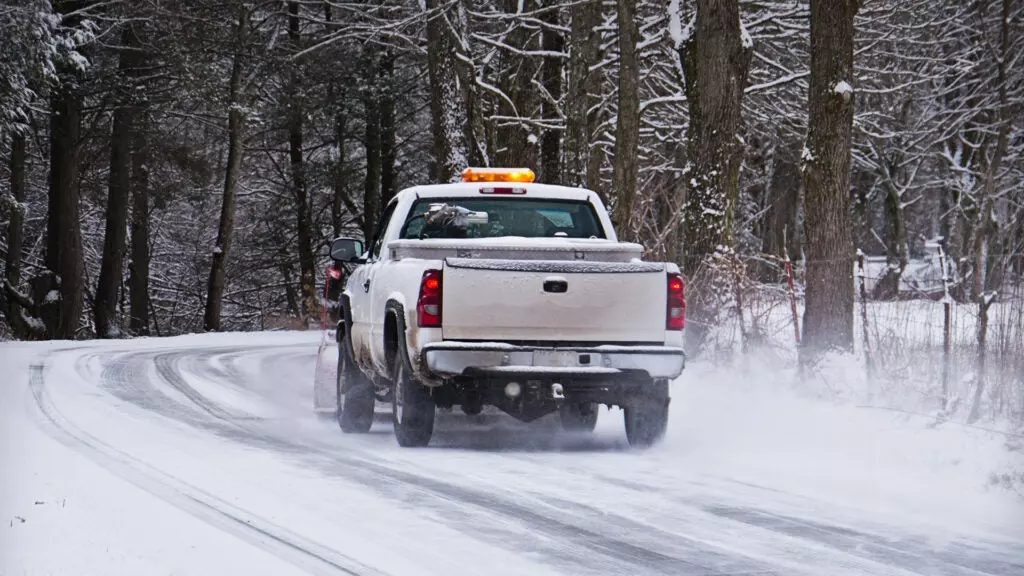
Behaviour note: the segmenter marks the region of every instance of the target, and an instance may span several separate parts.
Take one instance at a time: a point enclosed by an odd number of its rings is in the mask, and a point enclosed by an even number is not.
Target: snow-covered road
[[[583,436],[556,434],[551,421],[520,425],[505,417],[440,414],[434,441],[426,450],[396,447],[385,408],[368,436],[342,435],[335,423],[312,414],[312,373],[319,333],[215,334],[211,335],[98,343],[0,344],[0,574],[309,574],[406,575],[593,574],[1024,575],[1024,499],[1009,490],[985,486],[986,473],[1014,465],[1020,454],[1005,450],[1002,441],[971,428],[930,429],[909,417],[806,400],[766,385],[764,375],[731,382],[711,369],[694,366],[673,386],[673,416],[667,441],[648,452],[627,449],[619,411],[603,412],[596,433]]]

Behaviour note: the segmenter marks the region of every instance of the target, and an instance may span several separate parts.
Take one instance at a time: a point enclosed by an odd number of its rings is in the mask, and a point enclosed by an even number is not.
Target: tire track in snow
[[[43,364],[31,365],[29,387],[38,408],[48,424],[48,430],[58,441],[147,492],[222,530],[233,534],[255,546],[269,550],[279,557],[313,574],[361,576],[384,576],[384,574],[322,545],[302,537],[279,525],[248,513],[213,495],[165,473],[126,453],[98,439],[75,425],[60,412],[49,397],[45,386]]]
[[[673,496],[667,496],[668,500],[681,505],[686,509],[752,527],[756,532],[774,534],[778,552],[786,551],[789,557],[805,556],[807,562],[811,556],[828,555],[833,568],[864,573],[924,573],[940,576],[969,576],[1015,574],[1021,572],[1022,566],[1011,561],[979,557],[928,546],[925,542],[894,541],[872,533],[816,521],[774,514],[748,507],[711,505]],[[719,568],[728,567],[728,573],[761,569],[736,558],[744,558],[741,552],[713,539],[699,542],[686,534],[675,533],[585,504],[541,494],[536,497],[543,503],[560,509],[562,517],[569,511],[585,525],[587,519],[597,519],[606,531],[624,535],[643,533],[657,543],[658,554],[673,557],[690,557],[697,551],[706,563],[693,566],[690,570],[706,570],[708,561]],[[648,492],[653,488],[617,478],[598,475],[595,479],[637,492]],[[210,365],[210,370],[200,372],[208,376],[233,379],[239,375],[228,375]],[[526,465],[537,466],[533,458],[516,458]],[[263,363],[281,355],[262,355]],[[233,385],[244,386],[244,382],[234,381]],[[213,354],[204,354],[202,358],[209,359]],[[791,564],[786,570],[799,569]],[[243,352],[234,352],[232,356],[241,356]],[[476,503],[485,507],[489,503]]]
[[[262,356],[263,362],[280,355],[296,355],[277,348],[270,354],[262,354],[251,347],[110,354],[109,372],[104,368],[105,378],[120,380],[111,389],[142,388],[141,397],[156,391],[159,401],[148,398],[136,404],[225,438],[299,457],[327,475],[354,481],[393,499],[396,489],[417,505],[438,511],[445,523],[459,522],[451,514],[480,518],[489,514],[507,518],[537,532],[531,550],[569,565],[600,572],[690,574],[768,574],[778,570],[786,574],[811,571],[826,558],[839,560],[832,567],[857,573],[886,574],[927,573],[953,575],[1018,573],[1016,563],[972,555],[968,566],[957,560],[957,552],[936,549],[923,543],[889,542],[879,536],[860,532],[844,533],[844,528],[822,524],[799,526],[800,519],[785,517],[769,520],[762,511],[746,507],[710,506],[669,495],[669,500],[690,509],[707,513],[745,528],[750,536],[772,535],[769,540],[799,547],[810,567],[770,558],[762,560],[733,547],[697,540],[573,501],[537,495],[552,506],[535,505],[425,476],[430,470],[413,473],[386,465],[372,454],[338,455],[336,445],[302,443],[266,430],[263,422],[241,421],[188,385],[178,370],[181,363],[192,359],[197,375],[248,390],[244,376],[237,371],[207,364],[217,356],[234,359],[247,354]],[[144,369],[140,380],[138,367],[152,359],[158,363],[157,375],[199,408],[185,411],[167,408],[166,403],[177,403],[149,382]],[[500,527],[465,524],[457,528],[479,536],[482,531],[502,546]],[[596,478],[635,491],[645,491],[646,487],[611,477]],[[532,467],[543,467],[543,463],[521,459]],[[940,558],[941,563],[927,562],[928,557]],[[636,534],[644,535],[646,542],[637,541]],[[898,549],[907,544],[911,552]]]
[[[180,373],[178,366],[182,359],[190,355],[186,352],[167,352],[155,355],[153,358],[156,369],[161,378],[175,389],[183,394],[199,408],[210,415],[219,420],[232,422],[240,420],[255,420],[259,417],[235,414],[223,408],[215,402],[210,400],[189,384]]]
[[[595,551],[610,552],[593,543],[594,533],[579,527],[595,525],[602,526],[601,536],[608,539],[607,533],[615,533],[617,539],[644,550],[646,555],[661,557],[659,564],[642,563],[649,570],[663,568],[669,565],[665,558],[700,558],[688,564],[675,567],[688,573],[767,574],[774,568],[745,554],[738,548],[714,538],[707,540],[696,539],[686,534],[673,533],[642,522],[590,506],[546,495],[539,495],[541,505],[535,508],[557,510],[557,517],[572,517],[576,522],[559,521],[561,526],[546,531],[557,537],[562,531],[574,528],[577,533],[590,540],[587,544]],[[794,557],[829,554],[833,566],[858,573],[880,573],[902,574],[900,570],[889,570],[887,566],[877,564],[871,559],[852,554],[843,549],[830,549],[825,542],[804,538],[805,542],[811,543],[810,549],[798,539],[779,532],[783,536],[776,546],[790,552]],[[503,500],[489,495],[485,500],[466,498],[466,489],[445,483],[442,487],[432,486],[435,491],[448,493],[452,487],[457,491],[450,495],[461,503],[469,502],[495,512]],[[509,513],[511,517],[530,522],[532,528],[551,521],[551,516],[536,513],[529,508],[518,506],[516,510]],[[804,571],[798,563],[780,562],[785,565],[785,573],[790,574]],[[224,373],[212,367],[209,371],[196,366],[202,375],[213,377],[226,377]],[[630,536],[642,533],[648,541],[641,545],[629,543]],[[421,473],[408,478],[410,483],[424,485],[425,479]],[[618,550],[616,556],[636,563],[639,555],[625,556]],[[393,476],[395,470],[387,466],[385,474]],[[530,459],[519,459],[525,464],[536,466]],[[687,503],[696,512],[700,507],[695,503]],[[213,353],[203,353],[201,357],[210,358]],[[521,510],[528,510],[531,514],[526,518]]]
[[[660,552],[630,541],[629,535],[619,531],[620,539],[589,527],[607,525],[607,518],[598,519],[574,517],[575,522],[554,518],[513,501],[485,491],[469,489],[421,475],[395,469],[363,457],[342,455],[325,447],[299,443],[256,429],[254,421],[241,421],[211,403],[188,385],[176,371],[176,364],[195,352],[140,352],[115,359],[115,363],[131,364],[152,357],[158,363],[157,374],[203,410],[205,418],[184,417],[180,410],[162,411],[184,423],[245,444],[287,453],[292,458],[300,457],[325,474],[357,482],[387,497],[394,497],[394,488],[400,488],[427,498],[419,504],[447,512],[442,516],[450,520],[453,507],[456,514],[466,514],[471,507],[486,514],[473,513],[478,517],[498,515],[521,524],[535,538],[530,548],[512,547],[517,552],[540,549],[565,565],[586,565],[594,572],[607,573],[611,562],[616,573],[630,573],[639,569],[646,574],[695,574],[711,576],[777,574],[770,565],[739,557],[728,562],[729,569],[723,570],[721,565],[708,564],[707,559],[722,559],[722,553],[700,543],[674,548],[686,558]],[[121,381],[112,387],[116,389],[140,387],[134,370],[109,370],[105,376],[118,378],[131,377],[131,382]],[[507,534],[490,534],[498,545],[509,547]],[[482,527],[468,524],[460,528],[468,533],[479,536]],[[141,402],[140,407],[152,408],[152,403]],[[158,390],[149,384],[140,386],[148,390]]]
[[[564,539],[566,534],[573,534],[571,540],[592,550],[627,562],[633,567],[642,566],[648,570],[667,570],[666,573],[707,574],[773,574],[770,568],[739,555],[730,556],[725,552],[711,549],[708,545],[656,529],[607,512],[590,508],[583,509],[584,514],[571,514],[580,522],[572,523],[557,520],[511,501],[488,493],[473,491],[449,483],[433,481],[420,474],[411,474],[386,466],[382,467],[360,459],[358,466],[371,468],[387,479],[395,480],[399,476],[403,482],[422,488],[428,488],[436,495],[442,495],[460,507],[471,504],[490,512],[498,512],[520,521],[526,522],[531,529],[539,530],[553,537]],[[668,553],[628,542],[628,535],[638,533],[657,536],[662,544],[657,548],[672,551]],[[199,374],[215,378],[242,378],[239,373],[229,374],[211,365],[207,371],[196,365]],[[619,534],[620,538],[612,539],[604,534],[582,527],[588,525],[601,525]],[[195,358],[210,361],[218,352],[203,352]],[[319,448],[309,449],[336,460],[340,457]],[[269,358],[295,355],[280,353],[273,356],[265,355],[261,360],[266,363]],[[564,517],[568,502],[560,501],[563,506],[558,516]],[[238,357],[246,353],[240,351],[222,354]],[[682,559],[685,557],[700,558],[700,562]],[[600,519],[597,524],[590,523],[589,519]],[[179,361],[190,355],[182,353]],[[172,370],[171,366],[165,363],[165,370]],[[240,386],[240,380],[232,383]]]
[[[905,539],[894,541],[859,530],[753,509],[724,506],[704,506],[703,510],[716,515],[738,521],[753,526],[799,538],[814,540],[838,550],[856,550],[858,555],[886,564],[937,576],[1005,575],[1024,574],[1024,557],[1015,562],[1008,559],[988,558],[979,558],[974,555],[966,555],[962,543],[953,543],[959,550],[949,551],[925,547],[925,542],[915,542]]]
[[[1005,554],[991,547],[983,549],[966,540],[955,540],[943,548],[929,545],[925,539],[910,537],[890,538],[864,530],[750,507],[710,504],[667,494],[664,501],[696,509],[715,516],[741,523],[769,532],[790,536],[794,541],[801,540],[884,565],[936,576],[998,576],[1024,574],[1024,546],[1010,547]],[[658,487],[601,475],[596,475],[598,479],[640,494],[662,490]],[[790,496],[786,493],[754,485],[748,487]]]

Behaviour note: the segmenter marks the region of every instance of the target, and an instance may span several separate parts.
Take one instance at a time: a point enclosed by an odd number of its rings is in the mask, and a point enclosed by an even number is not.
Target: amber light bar
[[[462,173],[462,178],[463,182],[506,182],[531,183],[535,181],[535,175],[533,171],[527,168],[466,168]]]

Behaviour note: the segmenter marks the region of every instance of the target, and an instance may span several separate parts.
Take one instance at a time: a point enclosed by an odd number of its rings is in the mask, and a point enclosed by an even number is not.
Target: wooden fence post
[[[795,342],[799,348],[801,341],[801,337],[795,292],[792,265],[788,251],[788,243],[786,239],[786,231],[784,228],[783,233],[783,242],[785,269],[787,277],[794,331],[795,338]]]
[[[952,299],[950,294],[949,285],[948,268],[946,258],[944,251],[940,244],[939,249],[940,265],[942,269],[944,321],[943,338],[942,390],[942,412],[948,412],[950,405],[950,387],[949,383],[950,377],[951,333],[951,309]]]
[[[987,354],[987,335],[989,324],[989,310],[997,295],[996,291],[988,291],[982,293],[978,302],[979,317],[978,322],[977,339],[978,349],[976,371],[976,384],[971,407],[967,419],[967,424],[972,424],[980,418],[982,402],[986,384]]]
[[[874,369],[871,354],[867,308],[866,283],[866,258],[864,253],[859,249],[857,250],[858,266],[859,292],[861,304],[862,327],[863,341],[867,375],[870,383],[874,376]],[[898,285],[896,290],[898,295]]]

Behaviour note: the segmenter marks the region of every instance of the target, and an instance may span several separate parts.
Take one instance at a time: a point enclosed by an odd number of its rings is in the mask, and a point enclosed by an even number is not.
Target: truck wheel
[[[339,357],[337,385],[337,420],[342,431],[346,433],[365,433],[370,430],[373,420],[375,400],[372,383],[363,375],[355,365],[352,355],[349,339],[346,335],[338,344],[339,348]]]
[[[624,416],[627,439],[631,446],[642,448],[650,447],[662,439],[666,431],[669,411],[668,380],[655,380],[639,394],[624,406]]]
[[[428,444],[432,435],[435,417],[435,405],[429,389],[414,378],[409,361],[403,332],[399,332],[399,342],[394,364],[392,400],[394,429],[397,442],[401,447],[422,447]]]
[[[573,403],[569,404],[562,404],[559,408],[558,413],[562,429],[571,432],[592,432],[595,428],[598,417],[598,408],[596,404],[592,403]]]

